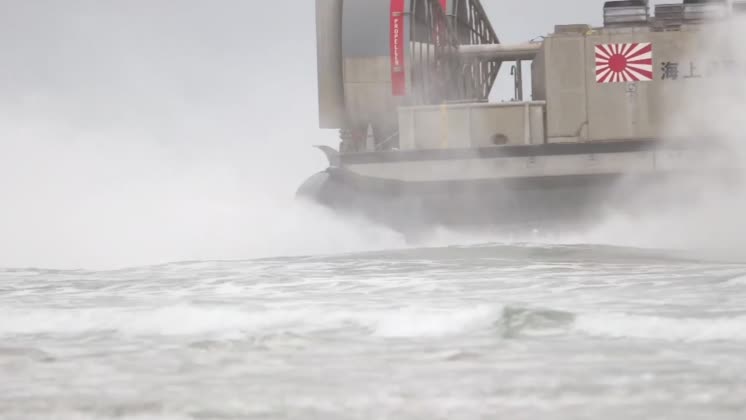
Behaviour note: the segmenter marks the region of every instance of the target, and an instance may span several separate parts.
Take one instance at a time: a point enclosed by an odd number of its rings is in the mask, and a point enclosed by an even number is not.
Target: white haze
[[[337,145],[336,133],[317,128],[315,44],[313,1],[288,2],[123,0],[0,0],[0,266],[20,266],[104,268],[197,259],[226,259],[352,251],[406,246],[400,235],[359,220],[342,219],[323,210],[294,201],[293,192],[306,177],[326,167],[322,155],[310,147],[314,144]],[[483,1],[501,39],[506,42],[524,41],[550,32],[558,23],[600,23],[602,3],[592,0],[561,2],[536,0],[517,2]],[[678,243],[716,231],[711,222],[687,222],[691,232],[672,222],[665,235],[645,235],[654,229],[639,228],[641,221],[614,221],[589,237],[574,240],[649,245],[664,237]],[[438,239],[439,244],[499,239],[445,234]],[[494,95],[496,99],[511,97],[513,84],[504,73]],[[730,234],[733,223],[722,223],[720,231]],[[660,231],[668,224],[649,222]]]
[[[325,167],[325,160],[312,144],[336,144],[336,133],[317,129],[313,2],[297,2],[289,23],[278,21],[283,14],[279,4],[269,7],[243,1],[33,1],[4,1],[0,1],[0,258],[0,266],[23,266],[103,268],[191,259],[224,259],[363,250],[400,245],[401,239],[393,233],[355,220],[341,220],[323,210],[294,202],[295,190],[305,178]]]
[[[718,181],[702,181],[695,184],[688,181],[676,186],[680,194],[687,198],[686,204],[636,217],[611,213],[607,221],[583,240],[634,246],[675,248],[694,250],[707,257],[746,260],[746,191],[742,185],[728,186]],[[733,75],[708,80],[707,84],[688,93],[678,108],[672,109],[666,130],[670,136],[697,138],[706,141],[714,136],[724,140],[729,153],[740,163],[740,167],[736,167],[739,177],[746,176],[743,165],[746,157],[746,118],[746,51],[741,47],[746,41],[746,19],[737,19],[726,29],[707,31],[701,42],[706,46],[696,59],[702,63],[729,57],[740,65],[739,70]],[[661,197],[650,197],[650,207],[657,208],[661,203]],[[696,194],[697,190],[705,192],[700,196]]]
[[[311,144],[337,145],[337,132],[317,129],[314,1],[288,2],[121,0],[0,0],[0,266],[22,266],[103,268],[191,259],[223,259],[365,250],[405,246],[402,236],[359,220],[348,220],[292,200],[295,190],[306,177],[326,167],[324,158]],[[521,7],[488,0],[484,3],[500,36],[507,42],[529,39],[551,31],[552,19],[541,17],[531,24],[518,23],[509,16],[530,14],[535,5],[530,2]],[[598,17],[600,10],[594,0],[584,0],[583,15],[558,7],[558,19]],[[498,99],[512,95],[511,81],[504,75],[495,92]],[[439,243],[481,239],[446,234]]]

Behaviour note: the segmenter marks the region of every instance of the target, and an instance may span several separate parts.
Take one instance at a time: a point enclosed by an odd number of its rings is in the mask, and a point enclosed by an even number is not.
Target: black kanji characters
[[[675,62],[662,62],[662,80],[677,80],[679,77],[679,63]]]
[[[690,73],[687,75],[683,77],[687,79],[694,78],[702,78],[702,75],[697,73],[697,68],[694,62],[690,62],[689,67]]]

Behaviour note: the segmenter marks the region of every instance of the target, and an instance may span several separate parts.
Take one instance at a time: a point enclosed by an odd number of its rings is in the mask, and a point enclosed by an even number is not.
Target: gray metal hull
[[[727,171],[703,174],[662,173],[639,175],[610,174],[485,180],[480,181],[427,183],[389,182],[359,176],[340,168],[331,168],[312,177],[298,190],[299,197],[310,199],[337,212],[362,216],[406,234],[419,235],[439,227],[462,231],[482,231],[489,230],[520,234],[535,231],[562,233],[577,233],[595,226],[612,214],[625,214],[643,217],[674,208],[692,206],[715,187],[729,188],[737,184],[738,179],[734,173]]]

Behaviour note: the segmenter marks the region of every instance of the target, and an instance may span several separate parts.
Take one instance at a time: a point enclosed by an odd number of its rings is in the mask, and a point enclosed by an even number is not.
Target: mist
[[[744,141],[746,106],[746,52],[741,46],[746,40],[746,19],[738,18],[723,26],[703,31],[693,58],[700,66],[699,73],[715,71],[714,76],[707,76],[705,83],[692,84],[679,99],[678,104],[670,109],[664,135],[671,138],[688,138],[703,142],[712,142],[712,156],[696,155],[691,169],[700,169],[706,165],[731,172],[727,178],[704,177],[676,179],[664,195],[651,191],[645,208],[638,214],[623,214],[610,210],[605,221],[583,239],[590,241],[632,246],[681,249],[695,252],[704,257],[742,261],[746,259],[746,225],[743,218],[746,213],[746,189],[743,184],[746,174],[746,145]],[[706,67],[727,63],[729,68]],[[684,63],[684,72],[689,72],[688,64]]]
[[[238,1],[203,2],[131,1],[75,1],[66,2],[42,1],[5,1],[0,3],[0,161],[0,266],[29,266],[63,268],[104,268],[195,259],[226,259],[363,250],[400,244],[398,235],[363,222],[341,218],[322,209],[294,201],[295,189],[309,176],[325,167],[325,159],[312,144],[337,144],[336,132],[318,130],[317,117],[313,2],[299,2],[289,22],[277,22],[281,5],[264,6]]]
[[[326,167],[326,160],[312,145],[338,146],[337,132],[318,129],[314,13],[312,1],[288,3],[227,0],[210,2],[186,0],[177,4],[164,0],[104,1],[0,0],[0,267],[105,268],[200,259],[236,259],[360,251],[408,246],[403,236],[359,218],[339,215],[294,199],[295,189],[308,177]],[[717,232],[732,233],[742,207],[722,204],[713,212],[678,214],[640,220],[611,214],[602,227],[583,237],[548,239],[552,241],[588,241],[640,246],[697,243]],[[522,42],[551,32],[555,24],[601,23],[602,3],[592,0],[574,1],[573,6],[545,1],[506,2],[487,0],[483,3],[502,42]],[[731,88],[732,113],[711,110],[719,119],[729,115],[728,132],[739,133],[744,98]],[[513,238],[445,233],[434,242],[445,244]],[[512,81],[504,65],[491,99],[511,99]],[[717,216],[724,206],[734,213],[730,219]]]
[[[407,246],[401,235],[354,217],[337,215],[294,199],[295,190],[307,177],[325,168],[326,160],[312,145],[338,146],[337,132],[318,129],[314,2],[271,2],[219,1],[111,0],[30,1],[0,0],[0,248],[0,266],[28,266],[62,268],[105,268],[196,259],[234,259],[356,251]],[[537,1],[511,5],[489,0],[483,2],[503,42],[523,41],[550,32],[556,20],[599,19],[601,7],[592,0],[583,0],[583,10],[557,7],[555,16],[538,16],[534,22],[518,22],[512,17],[530,14]],[[493,94],[496,100],[511,98],[513,85],[505,67]],[[479,239],[448,233],[441,243]]]

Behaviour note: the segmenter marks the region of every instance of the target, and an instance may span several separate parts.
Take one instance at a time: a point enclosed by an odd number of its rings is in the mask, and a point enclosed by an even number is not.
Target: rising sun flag
[[[596,79],[598,83],[611,83],[626,82],[649,81],[653,79],[653,49],[651,43],[626,43],[622,44],[600,44],[595,46],[596,74]]]

